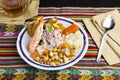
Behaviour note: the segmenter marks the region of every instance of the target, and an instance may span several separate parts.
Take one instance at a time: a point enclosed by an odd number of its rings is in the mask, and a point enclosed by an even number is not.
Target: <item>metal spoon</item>
[[[103,20],[102,25],[102,26],[105,30],[105,32],[102,39],[99,50],[97,58],[97,62],[100,62],[100,60],[102,53],[103,48],[106,41],[106,37],[109,30],[113,29],[115,25],[115,22],[111,15],[109,15]]]

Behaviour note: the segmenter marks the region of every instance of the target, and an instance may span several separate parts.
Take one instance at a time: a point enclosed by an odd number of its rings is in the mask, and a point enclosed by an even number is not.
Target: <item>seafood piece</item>
[[[28,46],[28,51],[31,53],[33,53],[39,43],[39,42],[41,39],[41,38],[43,31],[43,27],[44,23],[43,20],[44,22],[43,16],[40,21],[38,26],[37,27],[33,36],[30,40]]]
[[[36,48],[36,49],[40,56],[41,54],[42,56],[42,54],[45,49],[46,48],[41,47],[43,46],[38,45]]]

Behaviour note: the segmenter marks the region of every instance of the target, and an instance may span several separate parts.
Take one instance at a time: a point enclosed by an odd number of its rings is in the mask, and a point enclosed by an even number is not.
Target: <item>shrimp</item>
[[[42,16],[40,21],[41,22],[39,22],[37,27],[36,28],[35,32],[33,36],[30,40],[28,44],[28,50],[31,54],[32,53],[36,50],[37,44],[38,46],[40,39],[41,41],[41,37],[43,32],[43,28],[44,22],[43,23],[44,20]]]

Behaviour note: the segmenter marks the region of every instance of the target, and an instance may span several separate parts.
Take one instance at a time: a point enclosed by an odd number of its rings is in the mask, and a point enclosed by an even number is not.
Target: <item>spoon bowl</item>
[[[113,29],[115,25],[115,22],[112,16],[110,15],[108,15],[102,22],[102,27],[107,31]]]
[[[99,50],[97,58],[97,62],[100,62],[101,54],[102,56],[102,51],[104,47],[105,41],[106,43],[106,38],[108,31],[114,28],[115,24],[115,22],[112,16],[110,15],[108,15],[102,22],[102,26],[105,30],[105,32],[102,38]]]

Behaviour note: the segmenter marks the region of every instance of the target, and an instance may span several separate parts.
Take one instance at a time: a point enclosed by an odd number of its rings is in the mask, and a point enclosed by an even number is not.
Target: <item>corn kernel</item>
[[[52,51],[55,52],[59,49],[56,48],[53,48]]]
[[[34,59],[39,62],[40,58],[39,57],[35,57]]]
[[[54,22],[53,27],[54,27],[58,29],[60,27],[55,23]]]
[[[51,62],[50,65],[55,66],[56,66],[55,62]]]

